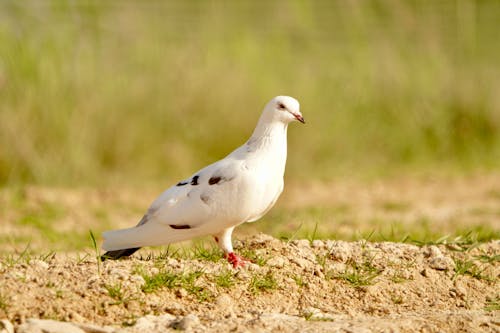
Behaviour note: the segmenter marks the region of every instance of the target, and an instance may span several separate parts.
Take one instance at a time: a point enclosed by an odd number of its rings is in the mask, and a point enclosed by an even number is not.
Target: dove
[[[191,239],[197,237],[211,235],[214,239],[228,261],[235,268],[245,266],[246,259],[234,253],[231,239],[234,228],[242,223],[257,221],[273,207],[284,188],[284,175],[287,156],[287,132],[288,124],[294,121],[305,123],[298,100],[288,96],[277,96],[267,103],[250,138],[241,146],[222,159],[209,165],[164,191],[151,205],[143,217],[136,226],[130,228],[103,232],[103,248],[106,252],[101,259],[117,259],[125,256],[129,256],[142,247],[149,246],[158,246]]]

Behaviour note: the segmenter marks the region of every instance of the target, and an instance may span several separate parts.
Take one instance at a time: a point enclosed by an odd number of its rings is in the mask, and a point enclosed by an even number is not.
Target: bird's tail
[[[139,247],[135,247],[137,248],[131,248],[119,250],[112,251],[108,251],[104,254],[101,257],[102,262],[103,261],[108,259],[115,260],[119,259],[123,257],[127,257],[131,255],[141,248]]]
[[[103,261],[107,259],[115,260],[119,259],[123,257],[127,257],[131,255],[141,248],[139,247],[135,247],[131,248],[128,248],[110,251],[108,251],[103,255],[101,256],[101,260]],[[148,221],[148,217],[146,213],[143,217],[139,222],[136,227],[144,224]],[[103,247],[104,249],[104,245],[103,243]]]
[[[108,252],[104,256],[108,255],[111,260],[117,258],[130,255],[143,246],[159,246],[190,239],[194,237],[205,235],[200,229],[175,229],[167,225],[155,223],[146,223],[132,228],[103,232],[104,241],[101,247]]]

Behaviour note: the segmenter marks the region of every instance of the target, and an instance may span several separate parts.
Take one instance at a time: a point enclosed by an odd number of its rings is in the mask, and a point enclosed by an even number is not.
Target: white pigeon
[[[108,252],[103,255],[103,259],[117,259],[123,256],[129,256],[143,246],[155,246],[168,244],[206,235],[212,235],[227,259],[234,267],[245,266],[245,259],[237,255],[233,251],[231,236],[234,228],[239,224],[256,221],[271,209],[282,192],[284,184],[284,175],[287,153],[287,128],[289,123],[296,120],[305,123],[299,108],[299,103],[296,99],[286,96],[277,96],[266,105],[252,135],[248,141],[221,160],[202,169],[163,192],[152,204],[137,226],[132,228],[103,232],[104,241],[102,248]]]

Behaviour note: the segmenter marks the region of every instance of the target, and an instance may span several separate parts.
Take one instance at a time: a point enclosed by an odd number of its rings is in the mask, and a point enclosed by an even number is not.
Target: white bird
[[[143,246],[155,246],[168,244],[206,235],[212,235],[227,259],[234,267],[245,266],[245,259],[237,255],[233,251],[231,236],[234,228],[239,224],[256,221],[271,209],[282,192],[284,184],[284,176],[287,153],[287,128],[289,123],[296,120],[305,123],[297,100],[287,96],[277,96],[266,105],[252,135],[248,141],[221,160],[202,169],[163,192],[152,204],[137,226],[132,228],[103,232],[104,241],[102,248],[108,252],[103,255],[103,259],[117,259],[123,256],[129,256]]]

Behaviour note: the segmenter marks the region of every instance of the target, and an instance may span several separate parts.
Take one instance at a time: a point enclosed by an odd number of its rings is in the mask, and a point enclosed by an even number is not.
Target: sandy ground
[[[234,270],[211,247],[201,250],[210,243],[185,245],[180,248],[143,249],[130,259],[98,263],[89,244],[88,230],[92,229],[98,237],[101,230],[132,225],[143,212],[159,190],[103,189],[53,189],[33,187],[0,190],[0,318],[13,323],[17,333],[38,332],[30,326],[33,318],[73,323],[82,332],[161,332],[172,330],[205,332],[500,332],[500,241],[497,236],[500,229],[500,175],[482,175],[457,178],[411,178],[370,182],[338,181],[325,183],[289,184],[276,208],[260,222],[238,228],[234,243],[239,252],[253,259],[245,268]],[[392,241],[399,239],[406,232],[420,237],[423,242],[376,242],[372,240],[342,241],[356,238],[351,235],[387,234],[396,227]],[[288,241],[276,239],[281,235],[293,235],[300,225],[306,224],[306,236],[319,220],[316,237],[300,240],[300,232]],[[435,242],[427,241],[446,234],[464,236]],[[474,229],[472,236],[465,233]]]
[[[497,333],[500,329],[498,278],[500,274],[500,241],[474,245],[460,244],[415,246],[410,244],[303,240],[286,242],[262,234],[237,243],[238,251],[251,254],[255,262],[234,271],[226,261],[213,256],[185,259],[178,255],[165,256],[159,253],[153,259],[148,251],[131,259],[105,262],[99,266],[93,258],[81,258],[57,254],[48,258],[24,260],[17,263],[4,262],[0,268],[0,293],[2,300],[0,315],[18,325],[33,317],[80,323],[91,323],[120,332],[136,332],[144,329],[145,321],[152,325],[149,330],[155,332],[153,322],[161,317],[143,317],[149,315],[170,317],[157,331],[175,328],[176,319],[195,315],[196,321],[188,330],[203,332],[303,331],[318,332],[344,331],[457,332],[481,331]]]

